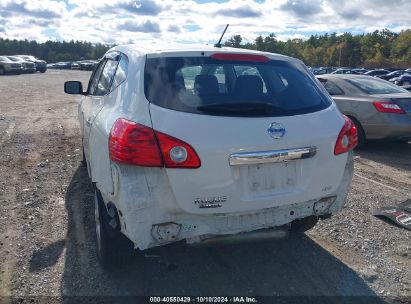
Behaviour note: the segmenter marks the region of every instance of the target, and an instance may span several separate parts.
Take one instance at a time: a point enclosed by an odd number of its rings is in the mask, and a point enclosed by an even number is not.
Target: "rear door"
[[[89,92],[85,100],[84,99],[82,110],[83,110],[84,124],[83,136],[86,157],[89,162],[90,158],[89,152],[90,150],[89,143],[90,145],[90,132],[95,119],[107,100],[104,100],[110,92],[113,80],[117,67],[120,56],[117,52],[113,52],[106,54],[105,58],[100,63],[90,84]]]
[[[87,95],[84,97],[82,102],[80,106],[79,113],[80,119],[82,123],[82,136],[83,146],[85,154],[87,161],[89,161],[89,136],[93,118],[93,111],[94,105],[96,98],[95,94],[99,80],[103,71],[106,61],[104,58],[98,65],[96,69],[93,73],[90,79],[87,91]]]
[[[335,192],[342,179],[348,154],[333,155],[336,139],[344,123],[342,116],[301,64],[278,61],[266,63],[239,60],[203,60],[192,58],[174,58],[162,60],[157,59],[146,62],[145,93],[149,103],[153,128],[187,142],[195,149],[201,160],[201,167],[196,169],[165,169],[176,200],[181,208],[190,213],[228,213],[255,210],[296,203],[325,197]]]

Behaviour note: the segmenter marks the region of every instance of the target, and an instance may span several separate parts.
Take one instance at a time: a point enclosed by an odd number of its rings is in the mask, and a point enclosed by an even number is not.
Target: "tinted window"
[[[366,93],[369,94],[383,94],[402,93],[407,92],[407,91],[397,86],[386,81],[380,80],[373,78],[368,79],[362,78],[358,78],[354,79],[348,79],[346,80]]]
[[[94,95],[98,96],[102,96],[107,94],[111,91],[110,90],[114,75],[115,74],[118,63],[118,61],[114,60],[108,59],[101,74],[96,90]]]
[[[96,69],[93,73],[90,79],[89,84],[88,94],[94,95],[99,80],[101,75],[101,73],[104,67],[106,60],[102,60],[98,65]]]
[[[243,75],[252,75],[256,76],[260,78],[263,85],[263,92],[266,93],[267,91],[266,86],[264,80],[261,76],[257,68],[252,66],[242,65],[240,66],[234,66],[234,69],[237,77]]]
[[[343,90],[334,83],[332,81],[324,79],[319,79],[319,80],[323,85],[324,87],[330,95],[342,95],[344,94]]]
[[[331,104],[330,100],[321,90],[302,64],[283,61],[272,60],[264,63],[260,62],[228,61],[217,60],[207,57],[169,57],[165,58],[149,58],[146,62],[144,83],[146,98],[151,102],[162,107],[180,111],[202,114],[237,116],[281,116],[302,114],[322,110]]]
[[[123,56],[120,60],[114,77],[112,88],[111,90],[113,90],[121,84],[126,79],[127,75],[128,67],[128,63],[127,59]]]

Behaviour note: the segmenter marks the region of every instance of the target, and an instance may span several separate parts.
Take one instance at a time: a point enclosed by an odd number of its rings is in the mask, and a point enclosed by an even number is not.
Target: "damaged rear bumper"
[[[353,152],[349,152],[348,158],[343,177],[337,190],[330,195],[313,200],[258,210],[251,213],[240,213],[201,215],[180,212],[166,211],[158,206],[151,208],[139,207],[119,204],[116,208],[121,209],[120,219],[122,232],[134,243],[135,247],[142,250],[182,240],[192,244],[208,242],[213,242],[217,239],[223,237],[231,242],[247,239],[276,238],[284,234],[285,227],[293,221],[311,216],[326,216],[341,211],[345,203],[353,175]]]

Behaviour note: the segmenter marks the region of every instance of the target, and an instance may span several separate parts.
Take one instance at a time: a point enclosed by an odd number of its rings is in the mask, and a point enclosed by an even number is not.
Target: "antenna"
[[[227,24],[219,40],[214,46],[219,48],[223,47],[221,45],[221,41],[229,25],[230,24]]]

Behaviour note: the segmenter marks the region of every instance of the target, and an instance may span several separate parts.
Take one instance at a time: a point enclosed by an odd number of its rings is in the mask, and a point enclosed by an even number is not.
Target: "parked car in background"
[[[0,56],[0,75],[11,74],[20,74],[24,72],[24,68],[22,63],[13,61],[6,56]]]
[[[54,68],[59,69],[70,69],[71,71],[72,67],[72,62],[57,62],[56,64],[55,62]]]
[[[26,73],[34,73],[36,72],[36,68],[35,63],[28,61],[16,56],[7,56],[11,61],[21,63],[24,69],[23,72]]]
[[[408,141],[411,137],[411,94],[406,90],[387,81],[372,77],[351,75],[322,75],[317,78],[333,98],[339,109],[353,121],[357,128],[358,132],[358,141],[360,146],[365,144],[366,139],[386,139],[403,140]]]
[[[398,77],[402,75],[407,72],[404,70],[397,70],[392,72],[391,72],[387,74],[381,75],[377,75],[378,78],[386,80],[389,80],[393,78]]]
[[[390,71],[383,69],[374,69],[376,70],[371,70],[363,74],[363,75],[372,76],[378,76],[385,75],[389,73],[390,73]]]
[[[90,71],[94,70],[94,69],[98,62],[93,60],[85,60],[78,62],[79,64],[79,69],[82,70]]]
[[[353,74],[363,74],[369,71],[370,70],[368,70],[364,68],[357,68],[353,69],[350,71],[354,73],[350,73]],[[350,74],[349,72],[348,74]]]
[[[402,86],[402,88],[410,92],[411,92],[411,85],[405,85],[407,86]]]
[[[340,68],[336,70],[331,73],[332,74],[357,74],[357,73],[352,71],[354,70],[350,68]]]
[[[78,81],[65,82],[65,93],[83,95],[79,108],[79,114],[85,159],[95,190],[95,204],[97,247],[97,255],[103,266],[111,266],[110,261],[119,259],[118,240],[127,237],[132,243],[130,247],[145,249],[181,240],[197,243],[218,239],[248,239],[274,236],[278,231],[287,232],[288,227],[305,230],[310,229],[320,217],[339,212],[344,205],[353,173],[353,150],[357,140],[355,127],[349,119],[343,116],[301,61],[285,56],[248,50],[189,45],[158,47],[142,47],[138,45],[116,46],[107,53],[93,72],[86,93]]]
[[[389,81],[395,84],[400,86],[409,85],[411,84],[411,74],[407,73],[405,73],[401,75],[401,76],[390,79]]]
[[[33,56],[29,55],[16,55],[16,57],[19,57],[26,61],[32,62],[35,64],[36,70],[42,73],[46,72],[47,68],[47,62],[43,60],[41,60]]]
[[[80,69],[79,68],[79,63],[77,62],[72,62],[71,65],[71,69],[76,70]]]
[[[334,71],[338,69],[331,67],[321,67],[313,71],[314,75],[320,75],[332,73]]]

